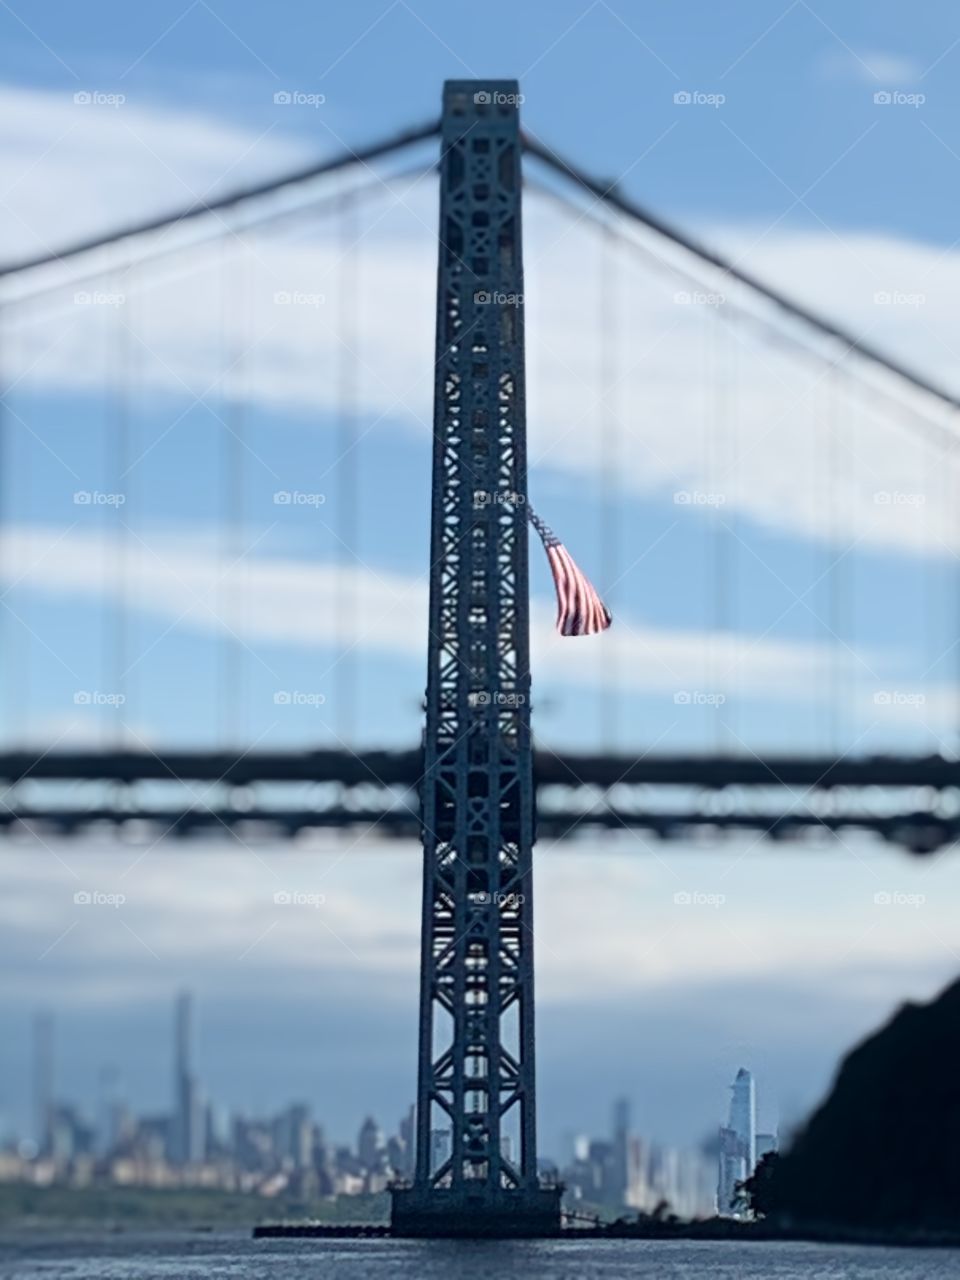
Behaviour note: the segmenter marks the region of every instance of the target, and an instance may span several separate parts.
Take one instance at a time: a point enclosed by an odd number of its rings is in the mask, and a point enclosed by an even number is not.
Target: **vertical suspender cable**
[[[111,500],[106,509],[112,516],[113,565],[114,585],[105,594],[108,610],[112,607],[112,624],[109,628],[109,656],[107,660],[106,688],[117,698],[112,733],[114,746],[119,749],[124,744],[127,698],[128,634],[128,542],[126,531],[129,514],[127,502],[129,482],[130,456],[129,440],[130,422],[133,324],[134,320],[130,291],[130,272],[128,267],[117,277],[115,295],[117,379],[108,452],[108,486]]]
[[[960,505],[954,500],[960,451],[956,433],[960,425],[960,415],[955,409],[940,413],[945,443],[926,442],[925,517],[925,536],[926,644],[927,661],[925,681],[935,687],[948,689],[948,661],[954,653],[960,659],[960,618],[952,637],[949,593],[945,590],[947,555],[950,551],[960,560],[960,522],[951,522],[948,512],[960,512]],[[953,734],[932,730],[933,741],[929,750],[936,752],[957,747],[956,731],[960,729],[960,679],[952,697],[947,694],[947,705],[954,709],[943,718],[951,724]],[[927,722],[937,720],[937,710],[928,700]]]
[[[707,504],[704,516],[707,541],[707,579],[705,599],[711,601],[712,613],[708,627],[709,643],[707,689],[709,696],[704,703],[705,714],[712,717],[713,748],[719,755],[726,743],[725,716],[720,696],[725,696],[719,688],[722,670],[718,650],[728,638],[728,610],[729,591],[728,540],[725,533],[722,505],[725,495],[720,492],[719,479],[727,472],[721,465],[728,455],[729,410],[726,380],[727,334],[720,312],[721,302],[705,306],[705,320],[708,332],[710,410],[706,416],[708,437],[706,456],[707,491],[701,500]],[[729,682],[730,672],[723,668],[724,684]]]
[[[13,390],[13,331],[12,307],[6,303],[0,310],[0,559],[0,642],[0,661],[5,678],[4,691],[5,695],[4,736],[8,746],[12,745],[16,722],[16,699],[18,690],[23,688],[21,677],[14,671],[11,617],[6,597],[14,577],[5,535],[9,532],[10,512],[10,499],[14,489],[11,472],[13,456],[11,445],[9,398]]]
[[[3,610],[11,639],[10,650],[10,681],[13,725],[25,748],[30,743],[30,706],[32,686],[32,645],[29,630],[28,595],[11,611]],[[31,451],[34,435],[26,424],[19,421],[20,415],[16,415],[16,430],[9,411],[6,416],[8,472],[6,521],[14,523],[14,505],[24,512],[23,523],[29,526],[33,514],[31,509],[33,472]],[[31,362],[28,335],[29,303],[22,302],[13,306],[8,343],[8,396],[18,387],[23,387],[26,396]],[[18,315],[22,323],[18,338],[16,319]],[[13,583],[18,574],[11,577],[11,587],[3,589],[13,592]],[[22,448],[16,450],[15,439],[22,440]],[[15,634],[16,644],[11,640]]]
[[[730,442],[729,435],[731,430],[729,385],[730,337],[726,321],[722,316],[723,299],[718,294],[715,305],[713,386],[714,394],[714,447],[710,488],[713,534],[713,588],[714,632],[717,644],[725,646],[732,639],[729,622],[731,582],[729,558],[730,546],[724,511],[726,495],[718,482],[729,477]],[[710,691],[718,700],[712,704],[714,716],[714,749],[721,755],[727,744],[727,716],[724,701],[726,691],[717,687],[721,681],[714,679]],[[726,666],[723,670],[724,685],[729,687],[735,668]],[[720,663],[714,663],[715,676],[720,673]]]
[[[956,611],[954,621],[955,684],[953,706],[953,724],[954,736],[952,744],[954,750],[960,753],[960,591],[955,590],[954,597]],[[949,469],[952,474],[948,482],[948,493],[951,498],[948,508],[954,513],[953,530],[945,529],[945,535],[948,539],[952,532],[954,543],[952,548],[954,556],[960,560],[960,504],[953,496],[960,485],[960,452],[954,444],[950,457],[953,466]],[[950,415],[956,439],[960,437],[960,410],[952,410]]]
[[[948,533],[933,526],[940,516],[944,476],[950,469],[952,450],[943,451],[931,441],[922,443],[923,453],[923,492],[922,497],[924,517],[922,630],[921,647],[924,657],[925,683],[937,682],[942,650],[941,603],[937,585],[939,558],[942,551],[941,542],[946,545]],[[935,733],[928,750],[937,751],[940,745],[939,735]],[[923,723],[930,721],[927,715]]]
[[[222,237],[220,264],[222,377],[221,389],[222,423],[220,433],[221,512],[220,585],[218,611],[223,619],[220,645],[219,720],[222,746],[236,747],[242,744],[245,722],[245,671],[241,646],[245,619],[242,585],[242,547],[245,512],[244,497],[245,380],[244,375],[245,347],[248,334],[248,291],[246,245],[241,241],[232,271],[228,268],[227,247],[229,236]]]
[[[824,570],[818,571],[822,556],[826,555],[826,567],[830,565],[834,537],[832,492],[833,478],[831,466],[832,452],[827,407],[829,392],[829,372],[818,378],[817,369],[810,371],[811,384],[810,397],[813,419],[811,430],[814,451],[811,463],[811,471],[816,493],[816,530],[811,546],[811,579],[819,584]],[[820,689],[812,707],[811,731],[813,739],[813,750],[828,755],[832,747],[832,706],[828,689]],[[829,595],[829,578],[825,578],[816,594],[816,618],[826,630],[820,611]]]
[[[838,490],[840,486],[836,412],[837,380],[835,363],[827,376],[825,410],[829,509],[828,516],[828,535],[826,553],[827,629],[831,655],[829,671],[828,726],[828,751],[836,756],[839,746],[839,696],[837,664],[837,619],[840,607],[836,589],[837,574],[835,561],[839,551],[840,539],[838,519]]]
[[[705,306],[694,306],[701,325],[702,453],[705,491],[709,490],[714,470],[715,432],[715,402],[713,394],[713,383],[715,363],[715,334],[709,308]],[[703,508],[698,505],[702,495],[695,488],[691,495],[692,527],[703,533],[702,633],[705,639],[702,669],[703,690],[712,690],[716,669],[715,635],[711,627],[711,583],[713,570],[712,525],[701,519]],[[701,750],[710,749],[706,733]],[[703,717],[709,716],[709,705],[703,704]],[[696,298],[691,293],[691,303],[696,304]],[[710,723],[705,718],[704,727]]]
[[[352,192],[346,192],[341,199],[338,296],[338,376],[337,404],[336,525],[338,567],[337,582],[337,684],[335,702],[335,733],[341,744],[352,745],[355,741],[357,705],[357,677],[354,653],[357,631],[356,568],[359,563],[358,552],[359,517],[358,454],[359,287],[358,214],[356,198]]]
[[[830,666],[830,751],[838,757],[842,749],[841,740],[845,724],[841,644],[847,618],[844,595],[846,585],[845,576],[841,571],[844,563],[842,546],[844,538],[841,514],[844,500],[844,482],[846,475],[839,436],[839,405],[840,387],[838,364],[834,362],[827,379],[827,423],[830,482],[830,534],[827,557],[828,593],[828,630],[832,639],[832,660]]]
[[[619,424],[617,388],[619,325],[615,254],[616,242],[614,229],[606,223],[601,231],[600,258],[599,322],[598,326],[600,395],[598,399],[602,478],[600,540],[601,592],[608,607],[615,611],[615,601],[619,559]],[[615,752],[619,737],[619,706],[615,646],[605,646],[597,651],[602,664],[600,713],[601,751]]]
[[[730,551],[728,570],[728,589],[727,622],[731,636],[740,646],[742,639],[740,608],[740,568],[741,562],[739,468],[741,440],[741,386],[740,329],[730,321],[730,391],[731,419],[728,429],[730,447],[726,475],[734,480],[734,500],[727,509],[727,528],[726,535]],[[724,720],[731,732],[737,737],[738,715],[743,685],[743,672],[738,658],[733,702],[724,706]]]
[[[219,485],[220,534],[217,555],[216,611],[219,619],[229,610],[230,587],[226,580],[230,546],[227,522],[226,481],[226,428],[221,425],[219,431],[214,428],[219,448],[215,465],[218,471]],[[228,335],[228,326],[231,313],[231,300],[228,294],[227,246],[229,237],[225,235],[219,238],[217,280],[217,291],[219,295],[220,416],[226,421],[228,416],[228,397],[227,380],[231,345]],[[216,738],[221,748],[229,746],[231,724],[230,700],[231,696],[229,638],[226,627],[222,625],[215,645],[216,679]]]
[[[960,452],[955,441],[960,438],[960,410],[951,409],[948,417],[954,434],[954,442],[946,458],[942,469],[944,477],[944,510],[953,514],[953,520],[944,520],[944,540],[956,559],[960,560],[960,502],[956,502],[955,495],[960,482]],[[945,740],[953,751],[960,754],[960,591],[955,590],[953,594],[954,610],[951,614],[944,610],[944,629],[949,629],[952,620],[953,633],[950,647],[946,650],[953,657],[954,683],[952,703],[952,735]]]

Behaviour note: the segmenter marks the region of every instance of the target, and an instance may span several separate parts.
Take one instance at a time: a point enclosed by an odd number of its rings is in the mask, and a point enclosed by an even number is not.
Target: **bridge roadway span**
[[[160,749],[156,751],[59,751],[21,750],[0,753],[0,779],[12,783],[28,778],[39,780],[136,782],[149,781],[219,782],[237,787],[258,782],[340,783],[348,786],[371,783],[387,787],[416,787],[423,771],[421,750],[329,749],[269,751]],[[727,755],[581,754],[540,749],[533,754],[537,786],[598,787],[639,784],[720,788],[733,786],[792,787],[823,789],[838,787],[927,787],[940,789],[960,787],[960,761],[938,756],[874,756],[833,758],[801,755]]]
[[[960,839],[960,762],[937,756],[880,756],[836,759],[808,756],[619,755],[558,753],[541,749],[535,753],[539,836],[555,841],[599,830],[637,830],[665,839],[690,837],[698,830],[716,833],[743,830],[782,840],[813,831],[868,830],[915,853],[929,853]],[[161,751],[17,751],[0,753],[0,776],[7,788],[0,805],[0,829],[38,828],[72,836],[104,823],[120,827],[136,821],[178,837],[206,831],[263,829],[287,837],[309,829],[369,826],[385,837],[416,838],[420,832],[416,790],[423,769],[420,750]]]

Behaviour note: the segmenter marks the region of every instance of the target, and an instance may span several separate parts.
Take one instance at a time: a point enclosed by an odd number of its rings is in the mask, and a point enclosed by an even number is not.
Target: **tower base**
[[[474,1191],[446,1188],[419,1188],[414,1186],[392,1188],[391,1234],[396,1237],[497,1238],[541,1238],[557,1236],[561,1230],[561,1186],[530,1191],[503,1191],[492,1194],[483,1186]]]

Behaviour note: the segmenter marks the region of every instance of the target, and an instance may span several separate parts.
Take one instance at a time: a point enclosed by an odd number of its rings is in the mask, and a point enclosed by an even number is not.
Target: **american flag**
[[[594,588],[556,536],[527,503],[528,515],[544,546],[556,588],[558,604],[557,629],[563,636],[580,636],[602,632],[611,625],[612,617]]]

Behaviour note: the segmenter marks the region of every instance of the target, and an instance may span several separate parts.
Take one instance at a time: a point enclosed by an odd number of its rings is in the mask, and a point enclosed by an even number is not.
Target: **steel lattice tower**
[[[517,82],[447,81],[443,100],[432,503],[430,621],[424,775],[421,792],[424,871],[416,1170],[413,1186],[393,1191],[393,1229],[402,1234],[547,1234],[559,1228],[559,1188],[540,1188],[536,1162],[532,886],[534,818],[530,715],[521,177]]]

